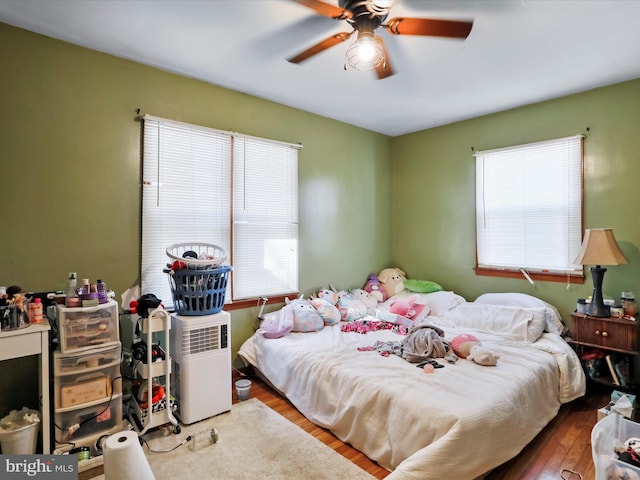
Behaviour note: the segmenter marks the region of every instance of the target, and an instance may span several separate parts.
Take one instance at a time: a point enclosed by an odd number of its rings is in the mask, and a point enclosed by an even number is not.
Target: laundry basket
[[[232,270],[232,266],[221,266],[214,269],[195,269],[185,268],[173,271],[168,269],[163,270],[168,275],[174,306],[176,313],[180,315],[193,316],[214,314],[220,312],[224,306],[226,291],[229,275]]]
[[[619,478],[637,478],[640,474],[640,468],[634,466],[630,464],[617,459],[615,453],[616,450],[624,450],[624,444],[626,440],[635,437],[640,437],[640,424],[631,421],[618,414],[613,413],[606,416],[596,423],[592,431],[591,437],[592,453],[593,459],[596,469],[595,480],[606,480],[610,478],[618,478],[613,472],[626,473],[627,476],[622,475]]]
[[[203,270],[217,268],[227,259],[227,254],[224,248],[214,244],[193,242],[187,243],[180,243],[172,245],[166,248],[167,255],[174,261],[182,262],[186,268],[193,269],[201,269]]]

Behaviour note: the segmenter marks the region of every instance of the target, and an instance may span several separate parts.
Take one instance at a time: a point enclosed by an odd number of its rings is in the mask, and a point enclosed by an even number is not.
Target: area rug
[[[180,434],[171,433],[169,429],[151,432],[143,436],[149,445],[143,448],[156,480],[174,480],[179,478],[233,480],[275,480],[292,479],[371,480],[375,478],[256,399],[250,399],[233,405],[231,411],[191,425],[183,426]],[[188,443],[169,453],[150,453],[150,449],[157,451],[170,450],[183,441],[190,434],[198,441],[195,445]],[[205,440],[212,428],[216,430],[219,439],[212,444]],[[94,479],[105,479],[103,474]]]

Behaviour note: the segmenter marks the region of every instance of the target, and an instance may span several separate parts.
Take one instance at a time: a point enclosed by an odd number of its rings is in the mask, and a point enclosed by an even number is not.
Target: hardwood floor
[[[560,480],[563,469],[567,469],[577,474],[565,473],[565,479],[578,480],[580,474],[584,480],[595,480],[595,469],[592,461],[590,440],[591,430],[596,421],[596,410],[609,402],[609,392],[594,392],[561,407],[559,414],[547,426],[518,456],[498,467],[486,476],[484,480]],[[349,445],[342,442],[329,431],[315,425],[306,419],[290,402],[249,371],[241,373],[252,380],[251,397],[256,398],[378,479],[384,479],[390,473]],[[234,370],[234,380],[240,377],[240,373]]]

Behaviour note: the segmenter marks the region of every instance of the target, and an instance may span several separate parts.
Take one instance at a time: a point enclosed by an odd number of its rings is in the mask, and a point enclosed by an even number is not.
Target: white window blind
[[[297,291],[298,251],[297,150],[289,146],[239,137],[234,141],[234,192],[233,215],[234,275],[233,279],[234,299],[243,299],[255,297],[258,290],[263,295],[279,295]]]
[[[569,274],[582,274],[582,266],[572,264],[581,246],[582,224],[582,189],[583,135],[493,150],[476,152],[476,197],[477,261],[480,268],[516,270],[523,268],[529,271]]]
[[[294,146],[145,115],[143,119],[143,161],[141,279],[142,293],[152,293],[163,300],[165,307],[172,308],[171,293],[167,276],[163,271],[170,259],[166,254],[167,246],[178,243],[201,242],[222,246],[229,255],[225,264],[233,265],[232,281],[226,289],[227,302],[241,298],[253,298],[278,293],[297,292],[297,150]],[[233,215],[239,215],[232,230]],[[284,256],[282,247],[285,243],[288,248]],[[288,226],[284,236],[283,224]],[[279,284],[273,278],[283,279]]]

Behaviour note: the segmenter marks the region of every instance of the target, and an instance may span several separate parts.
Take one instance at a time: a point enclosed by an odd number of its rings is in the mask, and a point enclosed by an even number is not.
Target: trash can
[[[23,407],[20,411],[14,410],[0,420],[0,447],[2,450],[2,454],[35,454],[38,438],[38,434],[40,422],[39,411]]]

